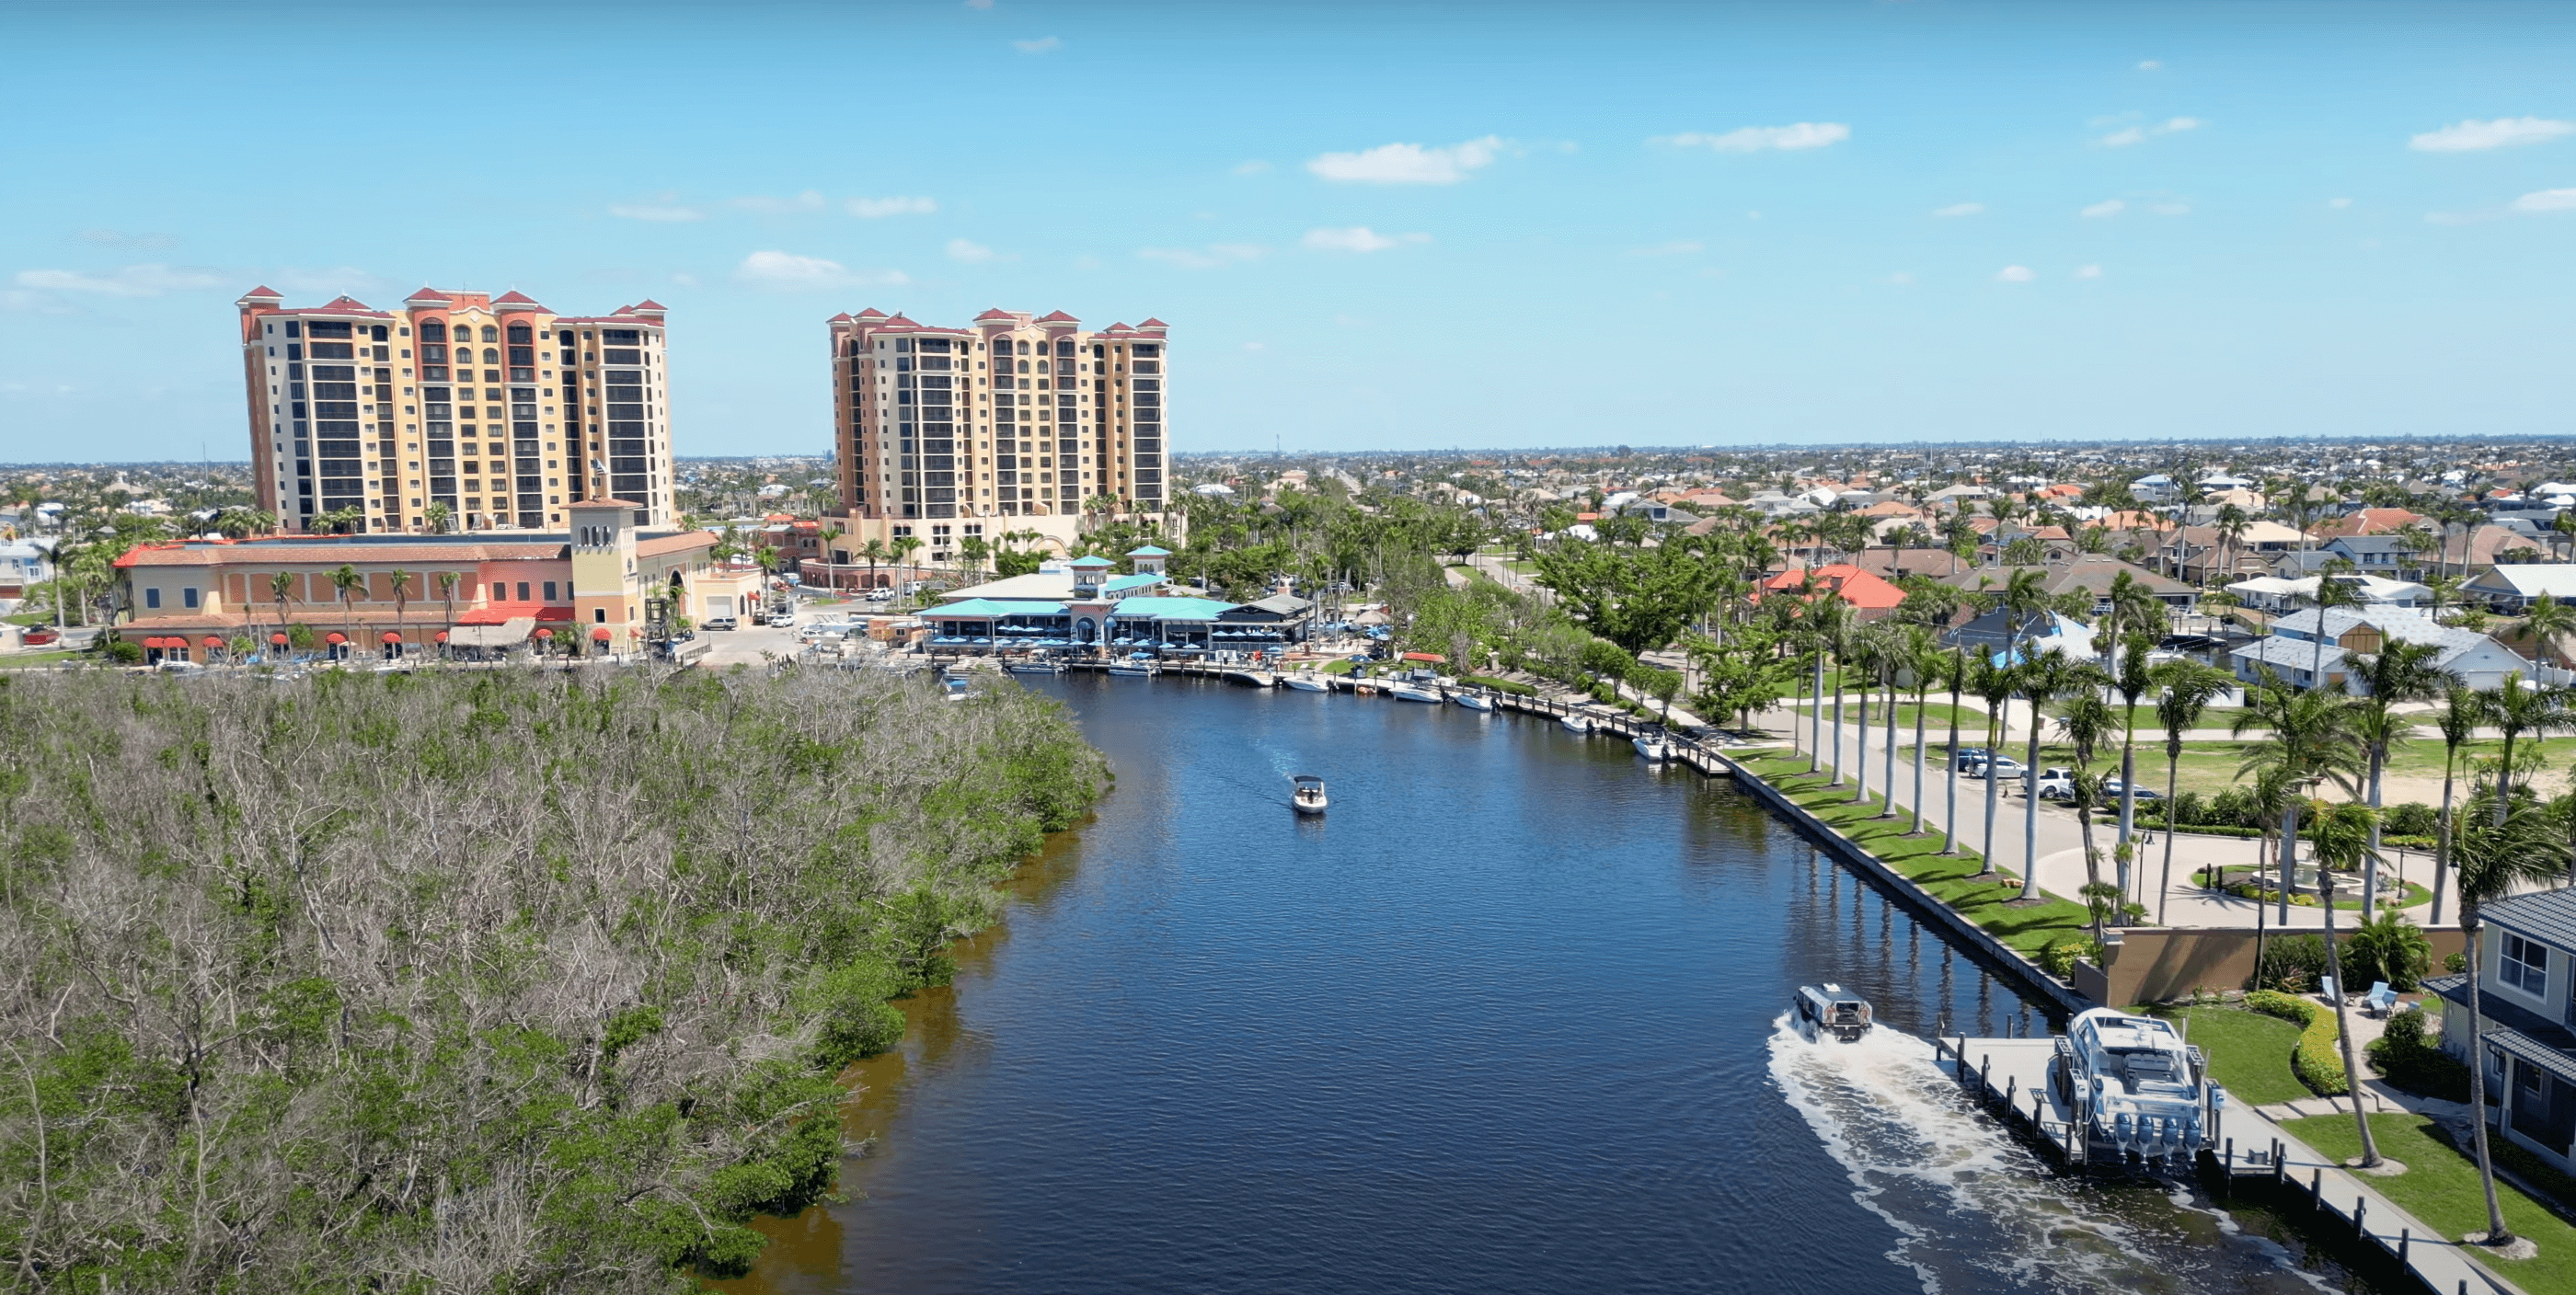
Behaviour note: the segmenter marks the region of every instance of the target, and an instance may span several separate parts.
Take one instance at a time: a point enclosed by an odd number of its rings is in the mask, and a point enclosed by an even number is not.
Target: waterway
[[[1015,883],[1007,924],[962,946],[956,985],[905,1002],[912,1026],[901,1049],[861,1066],[848,1128],[869,1147],[842,1175],[849,1201],[761,1225],[774,1240],[742,1292],[1054,1292],[2064,1291],[2253,1292],[2347,1289],[2336,1269],[2256,1236],[2186,1192],[2060,1179],[1955,1094],[1918,1040],[1941,1021],[1975,1035],[2046,1029],[2048,1014],[1722,780],[1647,769],[1625,745],[1511,715],[1204,682],[1080,677],[1029,681],[1064,698],[1119,774],[1095,821],[1061,837]],[[1796,984],[1837,979],[1876,1002],[1883,1027],[1859,1046],[1805,1045],[1780,1026]],[[1286,802],[1292,772],[1328,779],[1330,814],[1301,821]]]

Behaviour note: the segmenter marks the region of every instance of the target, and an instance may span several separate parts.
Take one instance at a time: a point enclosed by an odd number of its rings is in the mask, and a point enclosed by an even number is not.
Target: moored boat
[[[1296,813],[1303,815],[1319,815],[1324,813],[1328,806],[1324,782],[1320,777],[1309,774],[1295,774],[1290,776],[1294,785],[1292,796],[1292,806]]]
[[[1794,994],[1792,1019],[1800,1035],[1811,1043],[1829,1036],[1840,1042],[1855,1042],[1868,1032],[1874,1024],[1872,1007],[1865,999],[1832,982],[1819,985],[1803,985]]]
[[[1660,764],[1669,758],[1670,750],[1668,741],[1662,734],[1650,732],[1637,735],[1632,740],[1632,745],[1639,756],[1651,763]]]
[[[1590,736],[1595,730],[1594,721],[1588,716],[1577,713],[1569,713],[1561,717],[1560,724],[1565,731],[1580,736]]]
[[[1480,712],[1492,712],[1495,708],[1492,697],[1482,692],[1461,692],[1452,695],[1451,699],[1464,708]]]
[[[1009,673],[1059,675],[1066,672],[1066,667],[1060,662],[1042,661],[1020,661],[1010,663],[1004,667]]]
[[[2178,1171],[2190,1169],[2224,1100],[2223,1090],[2208,1077],[2202,1050],[2187,1043],[2168,1021],[2097,1007],[2078,1014],[2057,1041],[2049,1072],[2058,1099],[2072,1110],[2075,1124],[2086,1132],[2088,1161],[2104,1156],[2135,1157],[2146,1166]]]
[[[1443,700],[1443,695],[1436,686],[1406,681],[1390,683],[1387,688],[1390,695],[1400,700],[1436,704]]]
[[[1314,692],[1328,692],[1332,686],[1325,677],[1318,673],[1310,671],[1302,671],[1280,676],[1280,682],[1290,689]]]

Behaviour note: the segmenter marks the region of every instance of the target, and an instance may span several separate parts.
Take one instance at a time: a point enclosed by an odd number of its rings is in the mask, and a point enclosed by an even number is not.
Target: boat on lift
[[[1638,734],[1632,738],[1632,746],[1640,757],[1653,764],[1661,764],[1671,757],[1670,742],[1660,730],[1650,730]]]
[[[1800,1035],[1810,1043],[1828,1037],[1846,1043],[1855,1042],[1870,1031],[1874,1023],[1873,1007],[1864,999],[1831,981],[1818,985],[1801,985],[1793,998],[1793,1021]]]
[[[2132,1156],[2144,1167],[2182,1173],[2192,1168],[2224,1103],[2224,1090],[2209,1077],[2201,1048],[2187,1044],[2171,1022],[2097,1007],[2078,1014],[2057,1042],[2049,1072],[2057,1097],[2087,1138],[2086,1159],[2127,1163]]]
[[[1290,776],[1294,785],[1292,796],[1292,807],[1299,815],[1320,815],[1325,813],[1328,805],[1324,781],[1320,777],[1309,774],[1295,774]]]
[[[1327,677],[1315,671],[1307,670],[1280,675],[1279,682],[1290,689],[1313,692],[1330,692],[1331,685]]]

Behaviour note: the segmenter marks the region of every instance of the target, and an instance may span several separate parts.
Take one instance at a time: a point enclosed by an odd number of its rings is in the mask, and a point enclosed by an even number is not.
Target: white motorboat
[[[1299,815],[1320,815],[1326,812],[1328,805],[1324,782],[1320,777],[1309,774],[1290,775],[1295,786],[1292,795],[1292,807]]]
[[[1578,713],[1569,713],[1561,717],[1560,724],[1565,731],[1580,736],[1590,736],[1595,730],[1594,721],[1588,716]]]
[[[1031,674],[1060,675],[1066,672],[1066,668],[1061,662],[1040,660],[1011,662],[1005,668],[1008,672],[1018,674]]]
[[[1873,1011],[1868,1001],[1832,982],[1819,985],[1803,985],[1796,991],[1793,1003],[1793,1021],[1801,1036],[1811,1043],[1828,1036],[1845,1043],[1856,1042],[1873,1027]]]
[[[1436,686],[1405,681],[1388,684],[1387,693],[1399,700],[1435,704],[1444,700],[1443,695]]]
[[[1308,671],[1301,671],[1280,676],[1280,682],[1290,689],[1313,692],[1328,692],[1332,687],[1327,678],[1319,673]]]
[[[1643,733],[1632,738],[1632,745],[1639,756],[1651,763],[1660,764],[1669,758],[1670,748],[1664,736],[1658,733]]]
[[[1453,695],[1451,699],[1461,706],[1472,711],[1483,712],[1491,712],[1495,710],[1495,705],[1491,696],[1480,692],[1461,692]]]
[[[1158,673],[1157,667],[1149,663],[1133,662],[1121,662],[1110,666],[1107,673],[1113,676],[1132,677],[1152,677]]]
[[[2050,1080],[2088,1139],[2087,1159],[2134,1156],[2146,1166],[2184,1172],[2191,1168],[2225,1102],[2222,1088],[2208,1077],[2204,1056],[2164,1020],[2098,1007],[2078,1014],[2057,1042],[2050,1066]]]

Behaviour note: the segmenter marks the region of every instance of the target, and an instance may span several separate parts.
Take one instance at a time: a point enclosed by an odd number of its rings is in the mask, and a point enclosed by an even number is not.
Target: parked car
[[[881,587],[870,590],[866,595],[866,601],[874,603],[880,603],[892,601],[894,595],[891,589]]]
[[[704,623],[704,628],[711,630],[725,630],[730,631],[738,629],[738,623],[735,617],[729,616],[711,616]]]
[[[2144,784],[2139,784],[2133,792],[2135,802],[2142,803],[2163,800],[2162,793]],[[2104,794],[2109,803],[2116,804],[2122,796],[2124,783],[2119,778],[2107,779],[2104,788]]]
[[[2074,787],[2071,771],[2062,767],[2052,767],[2043,771],[2037,782],[2036,793],[2041,799],[2060,800],[2073,799]]]
[[[1990,754],[1986,749],[1977,747],[1960,747],[1949,759],[1950,767],[1963,769],[1970,764],[1984,761]]]
[[[2025,774],[2024,766],[2007,755],[1990,758],[1982,757],[1961,767],[1960,772],[1969,778],[2008,781],[2021,779]]]

